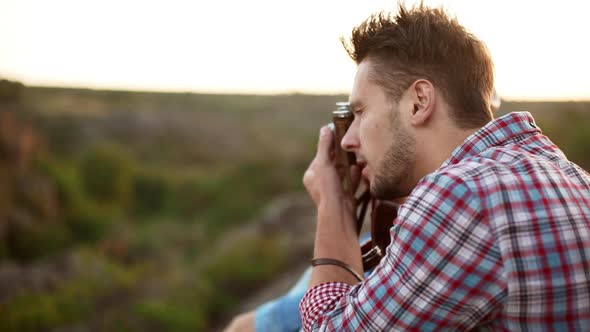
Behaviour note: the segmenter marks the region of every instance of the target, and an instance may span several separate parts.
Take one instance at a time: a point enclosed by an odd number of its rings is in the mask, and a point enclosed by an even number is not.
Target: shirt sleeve
[[[291,332],[298,331],[301,327],[301,321],[298,309],[298,305],[305,293],[310,280],[311,268],[308,268],[293,287],[289,291],[287,294],[268,302],[258,307],[255,312],[255,332]]]
[[[418,185],[408,200],[400,209],[395,225],[391,230],[392,242],[380,264],[365,281],[353,287],[342,283],[325,283],[309,289],[299,304],[305,331],[411,330],[437,330],[444,329],[469,330],[491,318],[497,313],[506,295],[506,285],[500,252],[488,222],[488,217],[482,210],[480,200],[458,175],[445,173],[437,173],[425,177]]]

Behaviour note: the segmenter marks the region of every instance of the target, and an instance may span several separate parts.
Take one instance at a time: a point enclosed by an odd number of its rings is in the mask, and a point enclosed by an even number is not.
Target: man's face
[[[407,183],[410,172],[415,162],[415,139],[405,124],[400,108],[409,105],[404,105],[403,96],[399,103],[395,103],[388,97],[383,89],[369,79],[369,73],[372,65],[370,60],[365,60],[359,65],[350,97],[351,106],[355,115],[355,119],[341,143],[344,149],[355,153],[360,165],[364,166],[362,174],[365,179],[369,181],[371,194],[378,199],[393,199],[407,196],[411,190]]]

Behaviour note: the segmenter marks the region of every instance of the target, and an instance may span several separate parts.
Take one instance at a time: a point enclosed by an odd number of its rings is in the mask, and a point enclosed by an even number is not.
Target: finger
[[[330,155],[334,138],[333,132],[330,130],[328,125],[321,127],[320,132],[318,146],[316,157],[317,160],[321,162],[330,162]]]

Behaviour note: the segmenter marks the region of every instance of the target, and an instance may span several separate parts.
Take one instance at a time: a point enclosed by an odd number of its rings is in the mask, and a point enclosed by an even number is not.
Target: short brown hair
[[[452,18],[441,8],[429,8],[421,4],[408,9],[400,4],[397,15],[382,13],[374,14],[353,30],[350,41],[341,40],[350,57],[358,64],[368,57],[377,65],[371,73],[371,78],[378,84],[397,102],[405,90],[416,80],[422,78],[431,81],[454,111],[452,115],[457,125],[462,128],[471,128],[480,127],[492,119],[490,104],[494,84],[493,63],[486,45],[459,24],[456,18]]]

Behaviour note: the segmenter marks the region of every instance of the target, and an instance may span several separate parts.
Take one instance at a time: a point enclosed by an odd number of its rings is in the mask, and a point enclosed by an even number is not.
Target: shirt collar
[[[497,146],[520,135],[531,133],[540,132],[540,130],[535,123],[534,119],[529,112],[513,112],[491,121],[483,127],[471,135],[458,147],[453,151],[451,155],[441,166],[442,167],[457,163],[466,158],[476,155],[490,147]]]

